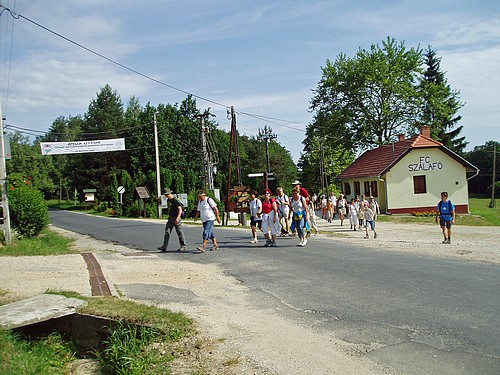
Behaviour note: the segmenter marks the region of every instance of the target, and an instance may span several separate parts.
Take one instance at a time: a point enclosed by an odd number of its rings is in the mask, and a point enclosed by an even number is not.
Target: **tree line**
[[[197,190],[203,187],[199,110],[194,99],[189,96],[179,104],[140,105],[137,98],[131,98],[125,108],[117,91],[106,84],[90,102],[87,112],[83,115],[56,118],[46,134],[31,142],[27,136],[17,133],[11,135],[12,159],[7,162],[8,176],[30,178],[34,187],[43,192],[46,198],[61,197],[66,200],[73,200],[75,188],[78,193],[78,201],[82,200],[82,189],[96,188],[102,209],[117,209],[119,205],[118,185],[125,187],[123,206],[129,216],[138,216],[142,211],[141,203],[134,194],[136,187],[146,187],[153,196],[147,206],[148,215],[154,216],[156,211],[156,162],[154,146],[153,118],[156,113],[161,184],[162,189],[167,187],[178,193],[189,193],[194,202]],[[40,150],[40,142],[68,142],[125,137],[126,151],[42,156]],[[246,174],[266,171],[266,144],[255,137],[240,134],[238,141],[242,184],[262,191],[262,182],[248,178]],[[227,187],[230,134],[219,127],[213,119],[204,124],[209,127],[212,138],[220,157],[214,184],[225,196]],[[296,177],[296,167],[289,152],[274,139],[269,145],[269,156],[276,179],[272,183],[274,187],[282,183],[287,184]],[[236,167],[233,162],[232,185],[238,185]]]

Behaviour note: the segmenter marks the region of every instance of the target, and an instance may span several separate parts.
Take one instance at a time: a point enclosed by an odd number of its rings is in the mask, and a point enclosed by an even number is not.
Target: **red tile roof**
[[[477,171],[477,168],[472,165],[450,150],[443,146],[443,144],[425,135],[419,135],[412,138],[406,139],[376,148],[365,152],[340,174],[336,178],[340,180],[344,180],[352,178],[369,177],[381,177],[395,164],[404,156],[414,148],[439,148],[465,166],[466,166],[468,171]]]

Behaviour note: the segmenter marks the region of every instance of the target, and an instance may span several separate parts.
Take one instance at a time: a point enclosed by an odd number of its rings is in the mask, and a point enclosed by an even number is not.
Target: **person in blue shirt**
[[[455,207],[452,202],[448,198],[448,192],[441,192],[441,201],[439,201],[436,210],[436,224],[439,216],[439,222],[443,233],[444,239],[442,242],[444,244],[451,244],[451,228],[452,224],[455,224]]]

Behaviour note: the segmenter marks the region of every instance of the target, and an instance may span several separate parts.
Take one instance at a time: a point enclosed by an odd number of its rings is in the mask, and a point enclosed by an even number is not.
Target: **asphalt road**
[[[350,342],[366,345],[367,356],[389,368],[410,374],[500,374],[500,269],[497,265],[427,257],[359,248],[328,238],[312,238],[304,249],[296,246],[297,240],[293,238],[278,239],[278,248],[266,248],[259,244],[249,244],[250,232],[235,228],[215,227],[220,247],[219,251],[197,254],[194,250],[201,242],[201,226],[184,225],[189,251],[179,253],[177,237],[174,230],[168,252],[159,255],[171,259],[181,258],[192,262],[217,264],[248,287],[254,303],[263,308],[271,308],[297,322]],[[164,222],[155,223],[133,220],[112,219],[62,211],[51,211],[52,225],[145,251],[154,251],[162,243]]]

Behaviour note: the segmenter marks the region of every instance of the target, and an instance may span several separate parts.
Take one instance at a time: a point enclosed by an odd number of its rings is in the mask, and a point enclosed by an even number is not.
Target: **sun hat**
[[[302,183],[300,181],[296,180],[292,182],[292,185],[299,185]]]
[[[171,194],[172,192],[169,188],[165,188],[167,189],[164,189],[163,194],[166,195]]]

